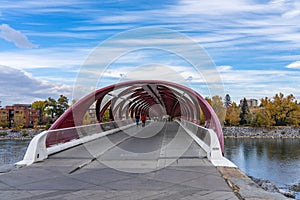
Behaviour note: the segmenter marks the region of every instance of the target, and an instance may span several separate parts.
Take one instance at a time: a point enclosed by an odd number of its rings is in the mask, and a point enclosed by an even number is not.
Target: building
[[[37,120],[38,122],[39,116],[39,111],[37,110],[32,109],[30,104],[15,104],[11,106],[7,106],[4,108],[0,108],[0,119],[1,123],[9,127],[20,126],[22,126],[26,128],[32,128],[34,125]]]
[[[257,107],[258,105],[258,100],[256,99],[246,99],[248,107]],[[244,99],[241,99],[240,102],[240,107],[243,103]]]

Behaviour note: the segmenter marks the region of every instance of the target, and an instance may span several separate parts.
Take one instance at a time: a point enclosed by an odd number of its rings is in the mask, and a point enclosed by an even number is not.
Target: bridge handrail
[[[27,149],[22,161],[16,163],[16,165],[29,165],[47,159],[49,155],[56,153],[75,146],[81,144],[94,140],[107,135],[112,134],[119,131],[119,130],[128,128],[135,125],[132,119],[125,120],[121,120],[110,122],[93,124],[67,128],[51,130],[47,130],[42,132],[34,137],[31,141]],[[69,140],[65,142],[61,142],[57,141],[57,143],[50,146],[46,145],[47,136],[51,133],[63,134],[64,131],[75,131],[79,134],[79,138],[74,138]],[[94,129],[98,132],[85,132],[90,128]],[[107,127],[103,130],[103,125],[107,125]],[[83,134],[82,132],[86,133],[88,134]],[[109,130],[107,129],[109,125]]]
[[[222,166],[235,167],[237,166],[223,156],[219,141],[219,140],[216,133],[212,129],[208,129],[199,125],[183,119],[180,119],[180,121],[177,121],[185,130],[194,140],[198,145],[202,147],[207,154],[207,158],[216,166]]]

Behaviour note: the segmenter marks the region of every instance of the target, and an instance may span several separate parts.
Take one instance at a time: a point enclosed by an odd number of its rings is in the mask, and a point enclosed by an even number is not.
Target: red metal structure
[[[222,130],[218,118],[212,108],[206,100],[194,90],[179,84],[165,81],[145,80],[136,80],[134,81],[122,82],[99,89],[92,93],[84,97],[71,107],[51,126],[50,130],[73,127],[82,125],[84,115],[91,105],[95,103],[97,120],[101,122],[105,111],[110,107],[110,116],[113,121],[133,118],[137,115],[145,115],[153,118],[165,116],[168,116],[172,118],[184,119],[197,124],[200,125],[200,110],[202,110],[204,121],[205,121],[204,126],[207,128],[213,129],[217,135],[223,152],[224,152],[224,143]],[[51,133],[47,137],[47,141],[51,141]],[[72,133],[74,138],[79,137],[76,133]]]

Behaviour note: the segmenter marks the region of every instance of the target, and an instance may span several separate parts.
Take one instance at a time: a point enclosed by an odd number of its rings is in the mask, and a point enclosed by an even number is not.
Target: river
[[[23,155],[24,156],[28,145],[30,141],[28,140],[0,140],[0,166],[6,164],[12,164],[17,162],[23,159]]]
[[[225,156],[234,163],[244,172],[248,175],[258,178],[269,180],[280,188],[284,189],[288,189],[291,185],[300,183],[300,138],[270,139],[259,139],[247,138],[241,139],[229,138],[225,138]],[[300,199],[300,193],[297,193],[297,199]]]

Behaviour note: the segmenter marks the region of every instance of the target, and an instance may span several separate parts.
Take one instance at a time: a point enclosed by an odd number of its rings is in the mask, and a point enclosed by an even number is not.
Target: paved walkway
[[[176,123],[170,123],[164,124],[157,123],[142,127],[134,127],[106,137],[64,151],[51,156],[45,161],[26,167],[15,169],[7,173],[0,174],[0,199],[6,200],[18,199],[22,200],[29,199],[79,199],[126,199],[130,200],[141,199],[145,200],[164,199],[174,200],[179,199],[191,200],[204,199],[222,200],[229,199],[238,199],[217,168],[212,165],[205,157],[205,153],[191,139]],[[133,132],[138,133],[133,136]]]

